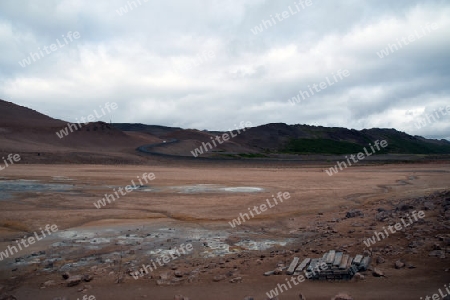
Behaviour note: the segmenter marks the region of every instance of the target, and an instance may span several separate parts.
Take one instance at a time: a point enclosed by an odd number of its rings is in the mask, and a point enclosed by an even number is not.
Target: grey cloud
[[[112,116],[115,122],[138,122],[203,129],[226,129],[243,120],[258,125],[270,122],[302,123],[327,126],[342,126],[359,129],[372,126],[387,127],[435,138],[449,138],[450,118],[443,118],[421,129],[414,127],[414,120],[427,112],[450,103],[449,79],[450,61],[448,51],[450,47],[450,3],[438,0],[362,1],[351,0],[341,1],[312,0],[312,5],[256,35],[250,30],[272,15],[283,12],[295,3],[290,0],[274,1],[252,0],[241,1],[199,0],[140,1],[140,5],[120,17],[116,10],[127,5],[127,1],[62,1],[50,0],[38,5],[30,0],[7,0],[0,2],[0,97],[39,110],[54,117],[71,121],[87,114],[107,101],[119,103],[119,109]],[[377,56],[377,52],[424,24],[437,21],[442,25],[440,29],[382,59]],[[80,39],[24,68],[17,63],[39,47],[52,43],[68,31],[80,31]],[[350,69],[351,76],[293,106],[287,101],[309,85],[322,81],[339,69]],[[198,62],[198,56],[207,51],[214,52],[214,58]],[[177,63],[191,64],[188,70],[175,73]]]

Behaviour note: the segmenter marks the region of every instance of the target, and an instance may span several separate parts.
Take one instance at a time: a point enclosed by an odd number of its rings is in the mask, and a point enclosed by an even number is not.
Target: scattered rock
[[[421,241],[412,241],[408,246],[408,247],[413,249],[423,245],[423,242]]]
[[[115,282],[115,283],[120,284],[118,283],[123,283],[125,280],[125,276],[124,274],[120,274],[120,275],[116,277]]]
[[[160,279],[156,281],[156,284],[159,286],[170,285],[170,284],[169,282],[165,280],[160,280]]]
[[[183,272],[182,272],[178,270],[177,270],[175,271],[174,272],[174,276],[179,278],[182,277],[183,277]]]
[[[403,205],[399,205],[397,208],[397,211],[407,211],[414,208],[413,206],[406,204],[401,204]]]
[[[236,277],[232,279],[228,282],[233,283],[241,283],[242,281],[242,277]]]
[[[86,292],[93,287],[89,285],[85,285],[81,287],[78,289],[78,292]]]
[[[383,277],[384,275],[384,273],[379,269],[375,267],[373,270],[373,276],[378,277]]]
[[[227,278],[226,277],[225,275],[217,275],[215,276],[214,276],[213,280],[214,282],[218,282],[223,280]]]
[[[85,282],[89,282],[93,280],[93,276],[89,274],[86,274],[82,276],[82,280]]]
[[[190,276],[189,274],[187,281],[188,283],[197,282],[198,280],[198,275],[196,274],[191,274]]]
[[[433,210],[435,209],[435,205],[431,202],[427,201],[428,202],[424,202],[423,205],[424,210]]]
[[[356,209],[353,209],[349,211],[346,214],[346,218],[353,218],[357,217],[361,216],[359,217],[364,217],[364,213],[360,210]]]
[[[450,235],[448,234],[446,235],[440,235],[436,236],[439,240],[440,241],[444,242],[445,247],[446,246],[450,246]]]
[[[362,274],[358,272],[358,274],[357,272],[354,276],[354,279],[357,281],[361,281],[365,279],[365,276]]]
[[[413,269],[417,267],[411,263],[408,263],[407,266],[408,269]]]
[[[68,272],[64,272],[62,275],[62,278],[65,280],[69,279],[70,275]]]
[[[52,261],[49,261],[45,262],[44,268],[48,269],[52,269],[54,266],[54,262]]]
[[[350,295],[342,293],[339,293],[339,294],[332,298],[332,300],[353,300],[353,299]]]
[[[442,250],[434,250],[430,252],[429,255],[429,256],[436,257],[445,258],[445,252]]]
[[[51,280],[44,282],[41,286],[41,288],[45,288],[53,286],[57,285],[55,284],[57,283],[53,280]]]
[[[283,268],[279,267],[277,268],[273,271],[274,276],[275,275],[281,275],[283,271]]]
[[[385,262],[385,259],[383,258],[384,257],[378,256],[376,260],[377,265],[378,264],[381,264]]]
[[[442,248],[440,244],[436,243],[433,245],[433,250],[442,250]]]
[[[214,263],[210,263],[209,265],[204,268],[213,269],[217,267],[218,266]]]
[[[380,222],[382,222],[389,218],[389,213],[387,211],[383,211],[376,214],[376,220]]]
[[[395,263],[395,269],[401,269],[405,267],[405,262],[404,264],[401,260],[397,260]]]
[[[82,279],[83,278],[79,275],[75,275],[77,276],[71,276],[67,281],[67,285],[68,287],[72,287],[77,285],[81,283]]]

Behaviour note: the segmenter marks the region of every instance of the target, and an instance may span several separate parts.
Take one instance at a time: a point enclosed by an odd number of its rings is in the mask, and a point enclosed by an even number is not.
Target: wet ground
[[[18,193],[32,192],[36,193],[40,192],[53,193],[61,193],[70,191],[73,187],[72,185],[60,183],[46,183],[40,182],[36,180],[27,180],[23,179],[19,180],[8,180],[0,179],[0,200],[12,199],[14,195]]]
[[[59,274],[63,272],[81,273],[90,268],[106,268],[123,264],[129,270],[138,271],[141,267],[171,254],[175,257],[178,263],[188,260],[222,257],[226,259],[229,255],[234,255],[246,252],[255,252],[259,253],[275,246],[286,246],[295,239],[277,238],[270,238],[262,234],[248,233],[244,231],[234,232],[232,237],[227,230],[210,230],[186,224],[166,227],[133,224],[129,225],[74,228],[57,232],[46,240],[49,244],[41,250],[25,255],[18,254],[4,262],[1,269],[5,271],[18,269],[38,268],[43,272],[48,274],[55,273]],[[178,256],[175,251],[182,245],[192,244],[194,251]]]
[[[0,200],[13,198],[13,196],[22,193],[66,193],[73,193],[73,191],[84,187],[75,185],[74,179],[62,177],[53,177],[51,183],[34,180],[23,179],[15,180],[8,180],[4,177],[0,179]],[[248,193],[263,192],[265,189],[258,187],[243,187],[239,186],[235,187],[213,184],[198,184],[194,185],[170,186],[151,186],[147,185],[139,186],[133,190],[145,192],[171,192],[191,194],[200,193]],[[89,186],[89,190],[96,189],[116,189],[120,186],[103,185],[101,186]],[[71,182],[71,184],[65,183],[63,182]]]
[[[239,253],[245,251],[263,251],[275,246],[284,246],[292,240],[283,237],[275,238],[263,233],[259,234],[245,230],[213,229],[190,223],[170,222],[170,227],[166,226],[168,222],[161,224],[135,223],[131,225],[114,225],[113,220],[110,224],[97,226],[86,226],[59,231],[46,239],[48,247],[24,256],[17,254],[14,259],[10,259],[5,266],[9,268],[14,268],[18,266],[43,264],[46,271],[73,271],[79,268],[96,266],[100,263],[110,264],[124,253],[130,254],[131,266],[136,266],[172,252],[182,244],[192,244],[194,249],[189,255],[195,258],[210,258]],[[27,193],[28,197],[33,195],[52,194],[70,195],[76,194],[83,194],[84,185],[77,185],[76,180],[64,177],[53,177],[50,183],[36,180],[8,180],[4,177],[0,181],[0,199],[14,200],[14,197]],[[213,184],[197,184],[195,185],[165,186],[140,186],[135,190],[139,192],[193,194],[214,193],[255,193],[264,191],[262,187],[235,186],[235,187]],[[88,186],[89,190],[117,188],[110,185],[100,185],[98,186]],[[59,263],[69,257],[78,261],[65,264]],[[122,251],[117,251],[119,246]]]

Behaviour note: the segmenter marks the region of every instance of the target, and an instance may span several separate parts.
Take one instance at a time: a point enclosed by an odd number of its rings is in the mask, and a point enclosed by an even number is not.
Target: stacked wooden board
[[[289,275],[293,275],[297,276],[303,273],[305,274],[307,278],[315,280],[349,280],[358,272],[367,270],[371,261],[371,256],[364,256],[359,254],[354,257],[343,253],[332,250],[327,252],[320,258],[306,258],[301,261],[298,257],[294,258],[286,272]]]

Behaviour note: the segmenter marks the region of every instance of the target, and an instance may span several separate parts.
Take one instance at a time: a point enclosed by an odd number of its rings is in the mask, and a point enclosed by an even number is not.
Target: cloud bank
[[[91,112],[108,101],[118,103],[118,109],[104,117],[104,121],[141,123],[224,131],[245,120],[257,125],[273,122],[345,127],[359,129],[376,127],[397,129],[414,135],[450,139],[450,112],[422,127],[416,123],[450,104],[450,5],[448,1],[383,0],[377,1],[332,0],[274,1],[255,0],[125,1],[49,0],[38,4],[30,0],[7,0],[0,3],[0,98],[35,109],[56,118],[72,121]],[[322,90],[319,84],[343,71],[347,69],[351,75]],[[293,105],[289,100],[310,87],[315,94]],[[76,31],[80,38],[70,40]],[[41,58],[32,59],[43,50]],[[31,63],[22,66],[27,57]]]

